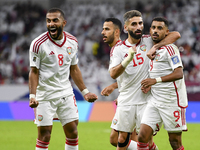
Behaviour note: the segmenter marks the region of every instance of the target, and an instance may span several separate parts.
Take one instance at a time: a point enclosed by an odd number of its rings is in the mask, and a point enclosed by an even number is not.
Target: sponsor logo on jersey
[[[43,116],[42,115],[38,115],[38,121],[42,121],[43,120]]]
[[[160,58],[160,55],[158,53],[155,57],[155,59],[157,62]]]
[[[36,57],[33,57],[33,62],[36,62]]]
[[[142,51],[146,51],[146,45],[144,44],[140,46],[140,48]]]
[[[69,55],[70,55],[72,51],[72,47],[67,47],[67,51]]]
[[[113,119],[113,124],[116,125],[118,121],[117,119]]]
[[[180,62],[178,56],[175,56],[171,58],[173,62],[174,65]]]

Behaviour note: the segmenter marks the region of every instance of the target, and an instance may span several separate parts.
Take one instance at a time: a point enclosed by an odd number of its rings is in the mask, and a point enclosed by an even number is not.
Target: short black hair
[[[128,21],[130,21],[128,20],[134,17],[142,17],[142,15],[140,11],[136,10],[131,10],[127,12],[126,12],[123,17],[124,17],[124,23],[126,23]]]
[[[121,32],[122,30],[122,24],[120,20],[116,18],[110,17],[112,18],[107,18],[106,17],[105,22],[111,22],[109,21],[113,22],[113,24],[117,26],[120,30]]]
[[[166,27],[168,28],[169,27],[169,23],[167,19],[163,17],[155,17],[154,19],[153,17],[152,23],[153,21],[164,22]]]
[[[60,12],[61,16],[61,17],[66,18],[63,16],[65,16],[64,12],[60,9],[58,8],[52,8],[48,10],[47,13],[49,13]]]

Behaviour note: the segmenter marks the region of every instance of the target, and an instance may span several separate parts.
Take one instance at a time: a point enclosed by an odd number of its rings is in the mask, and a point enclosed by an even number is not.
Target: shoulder
[[[44,42],[48,40],[48,34],[47,33],[49,32],[44,32],[46,33],[43,33],[34,39],[31,44],[31,51],[36,52],[34,53],[38,53],[39,49],[43,43],[46,43]]]
[[[166,49],[168,54],[171,56],[175,55],[175,54],[179,53],[179,50],[177,46],[173,44],[169,44],[164,46],[163,45],[160,49],[159,47],[160,51],[162,49]]]
[[[77,43],[78,43],[78,41],[76,37],[69,33],[65,31],[64,32],[64,33],[67,39],[71,41],[73,41]]]

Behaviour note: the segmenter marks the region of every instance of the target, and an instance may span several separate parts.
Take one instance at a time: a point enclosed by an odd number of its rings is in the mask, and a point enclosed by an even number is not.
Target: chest
[[[67,64],[71,63],[73,57],[74,57],[76,50],[74,46],[72,45],[66,44],[62,46],[59,46],[49,42],[50,43],[48,43],[44,45],[43,44],[42,51],[40,57],[41,62],[52,64],[58,64],[59,66],[63,66]]]

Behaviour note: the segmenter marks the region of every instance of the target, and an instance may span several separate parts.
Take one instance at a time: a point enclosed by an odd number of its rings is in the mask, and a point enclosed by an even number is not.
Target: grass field
[[[34,125],[32,121],[0,121],[0,150],[34,150],[36,142],[37,134],[37,129],[36,125]],[[80,122],[78,126],[79,136],[79,150],[114,150],[117,149],[110,145],[109,141],[110,129],[110,122]],[[200,124],[188,124],[188,132],[183,132],[183,144],[186,150],[200,150],[200,139],[199,135],[200,131]],[[54,122],[51,140],[49,146],[49,150],[64,150],[65,137],[60,122]],[[167,133],[163,128],[161,130],[154,138],[155,143],[157,144],[160,150],[171,150],[168,140]]]

